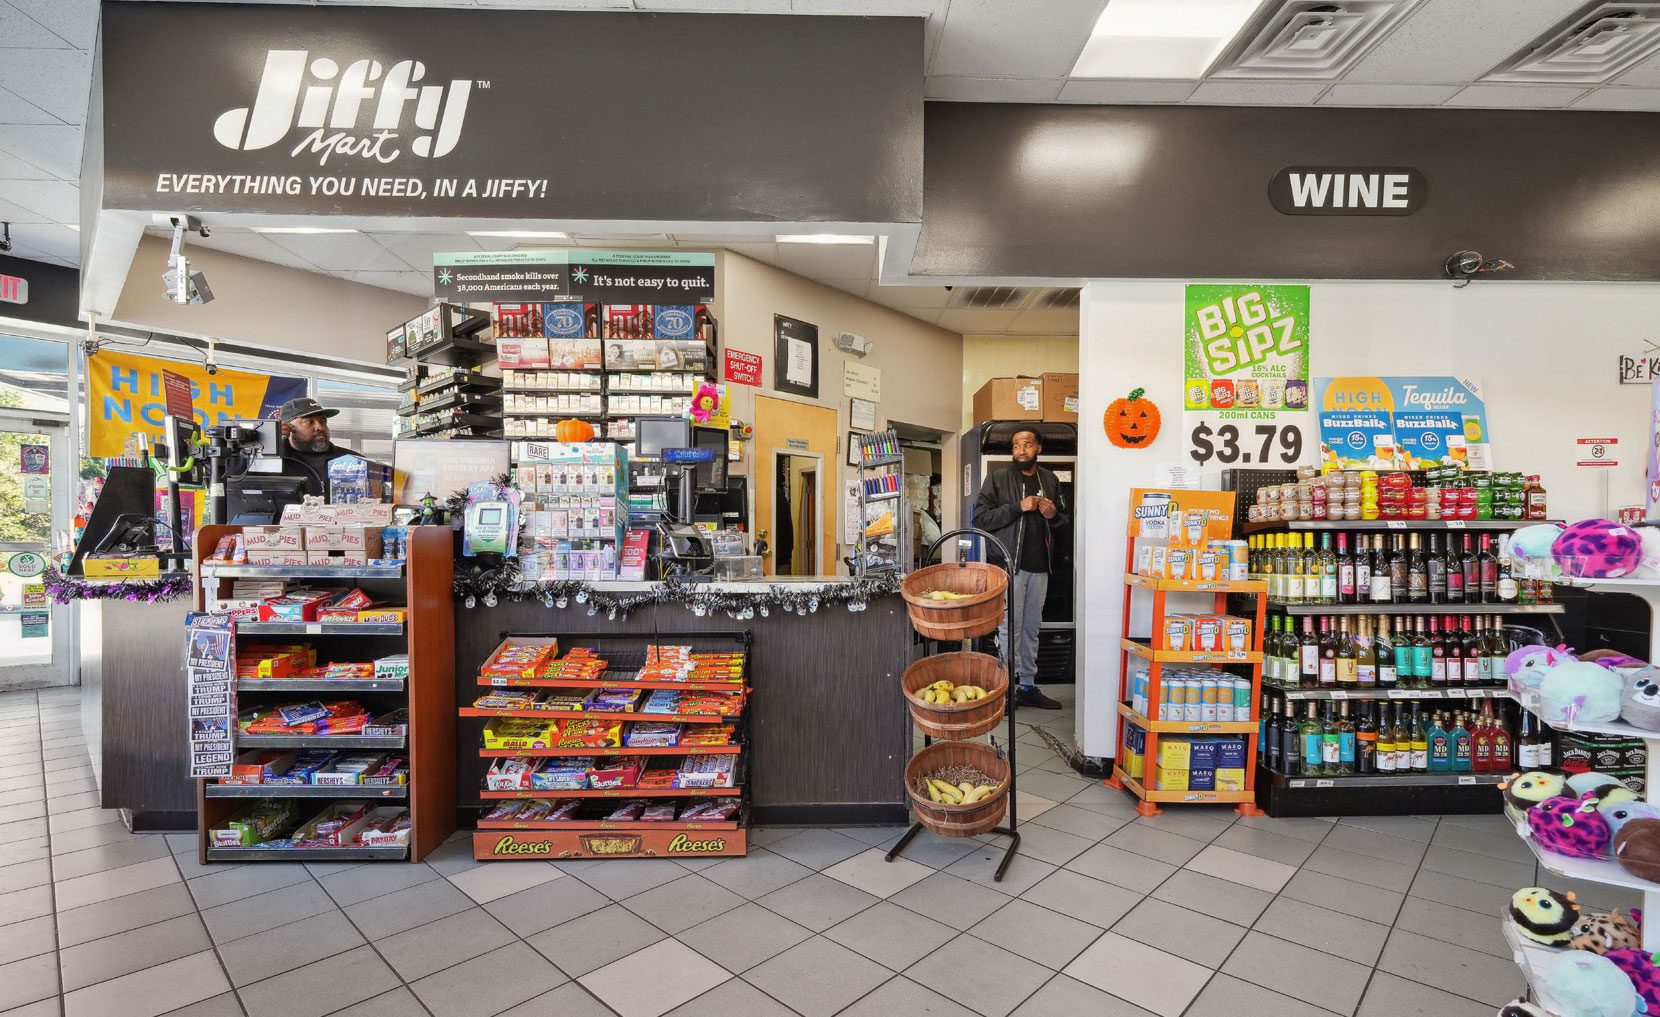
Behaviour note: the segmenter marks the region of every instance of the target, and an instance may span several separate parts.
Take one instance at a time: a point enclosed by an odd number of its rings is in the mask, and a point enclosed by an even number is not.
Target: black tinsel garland
[[[818,610],[822,604],[843,603],[850,612],[864,611],[871,599],[898,592],[903,577],[889,572],[872,578],[858,578],[802,589],[792,588],[793,584],[759,584],[754,591],[731,592],[673,577],[654,584],[650,590],[615,593],[598,589],[585,581],[565,580],[523,583],[516,562],[510,559],[498,567],[477,566],[465,571],[458,569],[453,582],[454,593],[468,609],[480,603],[493,608],[502,598],[516,601],[539,600],[547,607],[568,607],[572,602],[587,606],[589,616],[605,611],[610,619],[624,617],[640,606],[671,603],[683,604],[700,617],[723,612],[738,620],[767,615],[774,610],[804,615]]]
[[[164,602],[189,595],[194,587],[189,573],[169,573],[154,579],[88,580],[68,576],[49,566],[42,579],[46,594],[60,605],[76,601],[96,599],[119,599],[135,602]]]

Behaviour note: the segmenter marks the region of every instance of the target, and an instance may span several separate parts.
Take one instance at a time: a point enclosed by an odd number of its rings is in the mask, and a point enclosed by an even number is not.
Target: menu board
[[[233,759],[232,730],[235,719],[235,700],[231,685],[235,655],[233,622],[226,616],[192,613],[187,616],[186,666],[190,753],[190,778],[230,776]]]
[[[1322,464],[1341,469],[1422,469],[1439,464],[1475,470],[1491,470],[1490,441],[1482,387],[1479,380],[1442,376],[1381,377],[1359,376],[1315,379],[1315,403],[1320,426]]]

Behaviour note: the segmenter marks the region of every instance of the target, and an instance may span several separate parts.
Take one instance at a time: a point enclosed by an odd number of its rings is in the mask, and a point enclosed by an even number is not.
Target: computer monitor
[[[69,575],[83,575],[82,558],[90,551],[115,550],[118,545],[130,544],[135,522],[145,518],[153,520],[156,514],[155,475],[150,468],[114,466],[109,469],[68,569]],[[154,526],[149,529],[153,544]]]
[[[709,462],[696,464],[694,486],[697,491],[710,491],[724,489],[727,477],[729,431],[717,428],[696,427],[692,429],[693,448],[712,450],[713,457]]]
[[[305,494],[305,478],[292,476],[249,474],[227,481],[228,506],[227,510],[228,522],[233,525],[271,525],[280,521],[283,508],[290,504],[301,504]]]
[[[636,422],[636,455],[641,458],[660,458],[665,448],[693,448],[690,421],[678,418],[639,418]]]

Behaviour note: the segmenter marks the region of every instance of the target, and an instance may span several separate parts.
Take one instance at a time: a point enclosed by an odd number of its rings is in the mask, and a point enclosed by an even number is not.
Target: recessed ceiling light
[[[1260,0],[1109,0],[1071,72],[1073,77],[1146,79],[1153,78],[1199,79],[1260,5]]]
[[[299,234],[303,235],[316,234],[341,234],[358,232],[353,229],[310,227],[253,227],[254,232],[264,234]]]
[[[468,236],[483,237],[564,240],[570,239],[566,232],[546,231],[524,231],[508,230],[506,231],[467,231]]]
[[[789,234],[774,236],[777,243],[824,244],[869,245],[876,243],[874,236],[865,235],[817,234]]]

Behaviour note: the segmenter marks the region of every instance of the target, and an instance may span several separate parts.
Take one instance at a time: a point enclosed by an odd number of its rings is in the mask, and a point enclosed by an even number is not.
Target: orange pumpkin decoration
[[[580,419],[571,418],[558,421],[554,428],[554,436],[557,441],[565,443],[579,443],[591,441],[595,436],[595,429],[591,423]]]
[[[1156,439],[1161,426],[1161,415],[1156,405],[1144,398],[1144,389],[1136,388],[1126,397],[1111,401],[1103,419],[1105,432],[1111,444],[1120,448],[1133,449],[1144,447]]]

